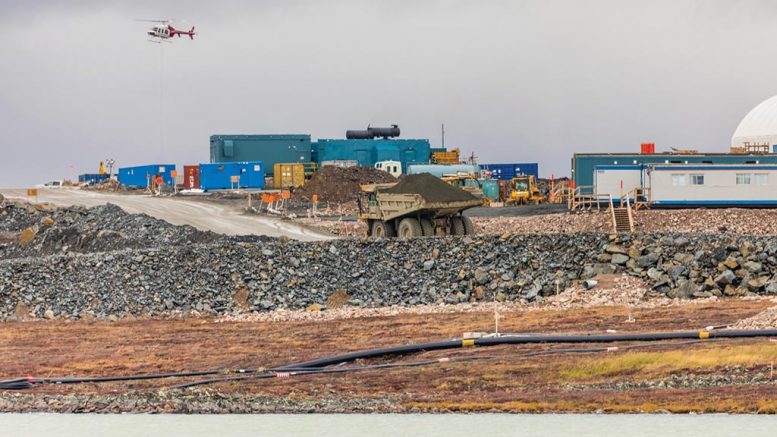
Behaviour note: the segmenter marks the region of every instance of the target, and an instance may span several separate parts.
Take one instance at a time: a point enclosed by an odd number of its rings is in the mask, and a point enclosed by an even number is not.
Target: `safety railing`
[[[580,186],[575,188],[569,196],[568,201],[568,208],[571,210],[585,209],[590,210],[595,208],[600,211],[602,204],[607,204],[611,209],[613,204],[613,203],[611,194],[607,194],[587,193],[588,190],[593,190],[593,186]]]
[[[555,204],[559,204],[563,203],[568,200],[572,193],[572,189],[565,183],[558,183],[554,184],[548,194],[548,203]]]
[[[633,205],[630,205],[635,212],[642,208],[648,208],[650,204],[650,188],[635,188],[622,195],[619,200],[620,205],[624,205],[626,201],[630,202],[633,198]]]

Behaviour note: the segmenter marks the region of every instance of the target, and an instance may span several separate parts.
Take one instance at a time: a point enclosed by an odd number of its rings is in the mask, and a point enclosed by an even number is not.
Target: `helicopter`
[[[147,31],[147,35],[159,40],[150,42],[158,42],[165,41],[177,35],[179,38],[183,35],[188,35],[193,41],[195,33],[195,28],[193,25],[189,31],[175,29],[172,25],[172,20],[136,20],[139,21],[144,21],[158,23]]]

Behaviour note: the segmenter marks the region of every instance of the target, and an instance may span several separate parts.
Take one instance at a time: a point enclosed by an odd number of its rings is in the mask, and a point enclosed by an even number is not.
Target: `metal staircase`
[[[588,190],[592,191],[593,187],[578,187],[570,192],[568,199],[568,206],[571,211],[578,210],[594,210],[601,211],[602,206],[608,206],[607,212],[610,214],[614,233],[634,232],[634,219],[633,214],[640,207],[647,207],[648,203],[644,199],[644,191],[640,189],[622,196],[619,200],[618,207],[615,207],[612,195],[606,194],[586,193]],[[633,207],[631,200],[632,196],[636,200]]]
[[[634,232],[634,223],[631,204],[629,199],[627,198],[621,200],[619,207],[615,208],[611,203],[610,206],[612,213],[613,229],[615,233]]]
[[[618,207],[613,210],[613,218],[614,216],[613,225],[615,233],[629,232],[633,232],[633,224],[631,218],[630,211],[630,207]]]

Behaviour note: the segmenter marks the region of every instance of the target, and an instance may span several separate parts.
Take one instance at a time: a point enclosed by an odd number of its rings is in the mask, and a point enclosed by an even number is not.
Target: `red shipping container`
[[[641,146],[641,154],[655,154],[655,143],[642,143]]]
[[[200,189],[200,170],[198,165],[185,165],[184,168],[184,182],[183,180],[184,189]]]

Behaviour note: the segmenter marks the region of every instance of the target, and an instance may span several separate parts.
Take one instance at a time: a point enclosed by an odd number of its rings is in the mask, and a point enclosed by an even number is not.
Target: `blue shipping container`
[[[265,164],[261,161],[254,161],[250,162],[231,162],[200,164],[200,186],[202,190],[213,190],[237,188],[248,189],[264,189],[265,185]],[[231,176],[240,176],[238,185],[231,182]]]
[[[506,164],[481,164],[481,169],[492,171],[491,177],[495,179],[504,180],[509,180],[517,176],[531,175],[537,178],[539,177],[538,170],[538,163],[510,163]]]
[[[78,179],[80,183],[86,183],[91,186],[92,185],[98,184],[108,179],[109,175],[107,174],[83,174],[79,175]]]
[[[118,176],[119,182],[126,187],[139,188],[145,188],[149,186],[149,182],[152,177],[156,175],[162,176],[164,183],[171,186],[174,185],[174,179],[170,173],[176,169],[175,164],[153,164],[131,167],[119,168]]]

